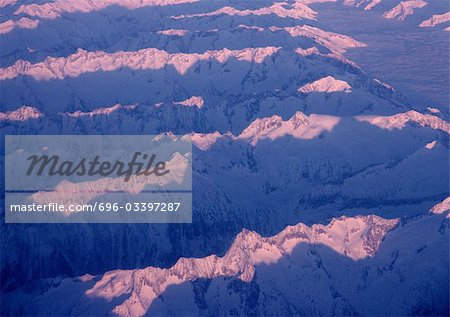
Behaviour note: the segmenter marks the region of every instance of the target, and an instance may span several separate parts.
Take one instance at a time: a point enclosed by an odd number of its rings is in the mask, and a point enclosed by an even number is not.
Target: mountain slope
[[[211,256],[195,259],[181,258],[170,270],[151,267],[140,270],[108,272],[98,277],[86,275],[78,278],[46,280],[35,284],[37,291],[22,290],[8,295],[10,312],[31,314],[38,312],[48,315],[104,315],[112,312],[120,316],[191,314],[216,315],[260,313],[266,315],[276,312],[288,314],[418,314],[432,312],[439,314],[448,312],[448,297],[446,297],[448,257],[439,257],[430,259],[430,255],[448,251],[448,221],[440,216],[427,216],[405,222],[398,226],[398,220],[388,220],[374,216],[334,219],[328,226],[318,225],[308,227],[302,224],[288,227],[273,237],[265,238],[252,231],[245,230],[239,234],[224,257]],[[422,237],[426,235],[428,240],[424,246]],[[33,299],[36,305],[27,305],[28,301]],[[46,304],[51,297],[53,304]],[[417,282],[424,283],[418,289]],[[391,302],[392,296],[397,301]],[[429,286],[433,291],[427,292]]]

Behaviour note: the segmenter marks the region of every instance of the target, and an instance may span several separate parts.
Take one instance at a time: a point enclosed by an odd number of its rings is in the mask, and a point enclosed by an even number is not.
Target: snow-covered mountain
[[[335,315],[359,314],[378,315],[422,315],[432,311],[444,315],[448,304],[448,257],[436,256],[448,251],[448,220],[441,216],[428,216],[399,223],[398,219],[385,219],[372,215],[352,218],[344,217],[334,219],[327,225],[314,225],[309,227],[301,223],[287,228],[272,237],[263,237],[254,231],[244,230],[237,236],[227,252],[222,257],[214,255],[201,258],[181,258],[171,267],[167,269],[152,267],[136,270],[119,270],[108,272],[100,276],[85,275],[74,278],[49,279],[33,284],[33,289],[24,289],[5,297],[8,308],[16,314],[75,315],[106,315],[110,313],[120,316],[187,315],[247,315],[251,314],[316,315],[320,314]]]
[[[26,253],[4,259],[4,265],[27,273],[8,276],[13,286],[28,276],[48,276],[64,267],[68,275],[98,272],[102,269],[141,266],[145,263],[167,266],[181,256],[201,256],[208,252],[225,252],[227,245],[244,226],[265,234],[276,233],[287,225],[303,220],[313,223],[332,216],[367,214],[378,208],[380,216],[400,217],[420,214],[448,196],[448,136],[449,124],[437,117],[413,112],[384,117],[343,117],[297,113],[285,122],[280,116],[258,119],[236,136],[229,133],[189,134],[194,143],[193,180],[195,225],[190,226],[161,225],[117,226],[113,229],[106,225],[72,225],[64,229],[65,235],[59,230],[52,230],[56,225],[6,227],[4,239],[11,243],[5,249],[12,254],[19,244],[31,245],[38,235],[43,247],[56,255],[51,263],[47,262],[41,248],[32,249]],[[95,122],[98,129],[107,126],[109,115],[75,117],[86,118],[107,117]],[[170,233],[171,238],[164,242],[148,243],[148,236],[165,236]],[[116,242],[103,246],[103,242],[111,239]],[[211,204],[221,207],[214,211],[209,208]],[[99,131],[92,126],[86,127],[87,131]],[[41,258],[41,264],[36,264],[35,258]],[[129,122],[128,126],[135,126],[138,122]],[[66,248],[68,238],[72,247]],[[219,236],[207,232],[220,232]],[[119,130],[113,130],[103,129],[115,133]],[[91,237],[97,237],[94,244]],[[102,252],[95,251],[102,246]],[[142,130],[132,130],[138,134]],[[124,118],[119,116],[117,122]]]
[[[448,279],[449,133],[448,107],[394,86],[383,76],[377,77],[349,57],[352,52],[373,50],[373,42],[345,31],[346,25],[329,23],[326,8],[357,11],[365,18],[399,34],[409,29],[435,35],[447,26],[447,9],[441,1],[357,0],[238,1],[152,0],[59,1],[0,0],[0,124],[3,134],[96,134],[175,135],[192,141],[193,224],[1,224],[2,315],[118,315],[122,316],[225,315],[448,315]],[[52,192],[38,194],[40,201],[60,199],[58,189],[68,185],[73,190],[87,184],[63,184]],[[390,71],[417,66],[406,61]],[[426,88],[434,84],[423,79],[420,84]],[[431,74],[443,70],[427,69]]]
[[[416,22],[419,19],[424,19],[419,27],[434,27],[442,23],[447,23],[447,27],[450,19],[449,17],[448,4],[444,1],[439,0],[435,1],[419,0],[344,0],[343,4],[362,8],[366,11],[374,10],[382,12],[382,17],[386,19],[392,19],[402,21],[408,19]],[[430,18],[425,19],[426,15]]]

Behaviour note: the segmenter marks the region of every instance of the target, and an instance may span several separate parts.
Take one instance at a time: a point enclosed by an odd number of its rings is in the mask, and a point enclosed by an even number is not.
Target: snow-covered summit
[[[104,298],[109,301],[121,296],[126,296],[125,300],[114,308],[113,312],[121,316],[143,316],[155,299],[163,294],[170,286],[179,285],[185,282],[201,279],[210,279],[220,277],[236,277],[246,282],[251,282],[254,277],[256,266],[263,264],[272,264],[289,255],[302,243],[323,245],[344,256],[354,260],[358,260],[375,255],[381,242],[387,233],[397,226],[399,220],[395,219],[390,220],[371,215],[351,218],[343,217],[333,220],[327,225],[314,225],[309,227],[301,223],[294,226],[290,226],[273,237],[263,237],[255,232],[244,229],[237,237],[229,249],[223,257],[213,255],[202,258],[181,258],[171,268],[165,269],[150,267],[141,270],[123,271],[116,271],[105,273],[97,283],[85,293],[90,297]]]
[[[24,121],[32,119],[37,119],[43,116],[43,113],[36,108],[35,107],[27,106],[23,106],[17,109],[18,110],[4,112],[0,112],[0,121]]]
[[[276,115],[268,118],[257,119],[246,128],[237,138],[247,140],[254,145],[259,141],[266,138],[272,140],[287,135],[301,139],[311,139],[318,136],[325,131],[331,131],[339,122],[341,118],[332,116],[312,114],[308,116],[301,112],[296,112],[289,120],[285,121],[280,117]]]
[[[334,52],[342,53],[351,48],[365,47],[367,45],[364,43],[356,40],[349,36],[337,33],[326,31],[319,28],[307,25],[301,25],[303,26],[287,27],[283,28],[293,37],[302,36],[310,38],[314,40],[318,43],[326,47],[330,50]]]
[[[422,8],[429,4],[428,3],[428,2],[421,0],[410,0],[406,1],[402,1],[396,6],[390,10],[385,12],[383,15],[384,18],[389,19],[405,20],[407,16],[411,15],[414,13],[415,9]]]
[[[199,0],[125,0],[127,1],[119,0],[103,0],[99,1],[79,0],[53,0],[55,1],[45,2],[41,4],[34,3],[21,5],[15,12],[16,15],[23,14],[33,17],[36,17],[44,19],[55,19],[61,17],[62,14],[69,13],[85,13],[102,10],[110,6],[120,6],[129,9],[135,9],[150,6],[165,6],[177,4],[197,2]]]
[[[312,114],[308,115],[302,112],[296,112],[292,117],[286,120],[277,115],[256,119],[251,123],[239,134],[235,136],[230,133],[222,134],[218,132],[204,134],[198,133],[193,133],[189,135],[193,143],[199,148],[205,150],[209,148],[221,138],[226,137],[235,140],[244,140],[253,145],[264,139],[274,140],[284,136],[289,136],[300,139],[313,139],[325,132],[331,132],[345,117],[334,116],[318,114]],[[409,124],[417,125],[421,127],[429,127],[435,130],[450,134],[450,123],[449,123],[434,115],[424,114],[413,110],[389,116],[353,116],[358,122],[367,122],[380,128],[388,130],[399,129],[403,129]],[[432,141],[426,146],[429,150],[436,145],[436,141]]]
[[[62,115],[66,115],[70,117],[91,117],[103,115],[109,115],[116,111],[123,109],[124,110],[131,110],[135,109],[138,105],[125,105],[117,104],[110,107],[104,107],[98,108],[92,111],[84,112],[79,110],[72,113],[62,113]]]
[[[189,107],[196,107],[200,109],[203,107],[204,103],[204,101],[202,97],[200,96],[193,96],[185,100],[177,102],[174,103],[177,104]]]
[[[121,51],[113,53],[108,53],[100,51],[90,52],[80,49],[76,53],[66,57],[55,58],[49,57],[44,61],[39,63],[33,64],[27,61],[19,60],[12,66],[4,68],[0,68],[0,80],[11,79],[20,76],[28,76],[38,80],[62,79],[66,77],[77,77],[85,73],[100,71],[111,71],[126,67],[136,70],[149,69],[161,69],[169,65],[174,67],[180,74],[184,74],[197,62],[203,60],[214,60],[221,63],[225,63],[229,58],[236,58],[237,60],[260,63],[267,57],[272,55],[280,49],[279,47],[263,47],[259,48],[247,48],[239,50],[231,50],[227,49],[212,51],[207,51],[200,54],[196,53],[192,54],[180,53],[171,54],[165,51],[154,48],[149,48],[136,51]]]
[[[332,76],[328,76],[317,80],[311,83],[306,84],[298,89],[299,91],[306,94],[314,92],[319,93],[323,93],[342,92],[346,93],[351,92],[351,86],[345,81],[336,79]]]
[[[434,27],[440,24],[445,23],[450,21],[450,12],[449,12],[442,14],[438,14],[434,15],[430,18],[421,22],[419,26],[422,27]]]
[[[286,228],[274,236],[264,237],[253,231],[243,229],[223,256],[212,255],[193,258],[181,258],[168,268],[148,267],[143,269],[110,271],[98,276],[87,274],[74,278],[54,278],[35,283],[37,289],[11,293],[6,295],[8,311],[23,315],[27,314],[64,315],[68,311],[78,315],[104,315],[111,314],[130,317],[149,315],[196,315],[221,311],[225,314],[236,312],[245,315],[250,309],[268,316],[281,311],[285,315],[291,315],[293,310],[311,314],[319,312],[325,315],[341,315],[350,310],[362,315],[406,315],[415,302],[425,300],[445,313],[446,294],[434,290],[433,285],[445,287],[447,262],[446,256],[432,256],[446,252],[449,243],[444,243],[448,223],[439,215],[431,215],[412,220],[385,219],[374,216],[336,218],[327,225],[317,225],[307,226],[301,223]],[[422,281],[421,288],[412,280],[414,276]],[[404,296],[399,290],[408,288],[410,296]]]
[[[203,17],[224,15],[235,16],[246,16],[253,15],[257,16],[274,14],[275,15],[282,18],[305,19],[315,20],[316,12],[307,6],[301,3],[297,2],[291,5],[290,5],[285,2],[276,2],[271,6],[253,10],[249,9],[244,10],[240,10],[230,6],[226,6],[217,10],[211,12],[205,13],[201,13],[173,16],[174,19],[179,19],[196,18]]]
[[[395,129],[402,129],[409,122],[417,124],[423,127],[430,127],[437,130],[441,130],[450,135],[450,124],[442,119],[436,116],[428,114],[423,114],[417,111],[411,110],[411,111],[400,113],[390,116],[357,116],[356,118],[361,121],[365,121],[382,128],[390,130]]]
[[[436,214],[441,214],[450,211],[450,197],[448,197],[441,202],[437,204],[430,209],[430,212]],[[448,218],[450,215],[449,213]]]
[[[10,32],[16,28],[23,29],[33,29],[37,28],[39,24],[39,20],[34,20],[24,17],[23,17],[18,20],[8,20],[2,23],[0,23],[0,34],[5,34]]]

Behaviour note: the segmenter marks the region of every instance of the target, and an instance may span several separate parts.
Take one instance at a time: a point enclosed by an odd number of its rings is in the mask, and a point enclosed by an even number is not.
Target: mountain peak
[[[434,214],[442,214],[446,212],[450,211],[450,197],[448,197],[441,202],[437,204],[430,209],[430,212]],[[450,214],[446,216],[450,218]]]
[[[172,268],[164,269],[149,267],[144,269],[129,271],[114,271],[105,274],[86,294],[91,296],[104,298],[110,300],[115,297],[127,296],[126,300],[114,308],[114,312],[121,316],[142,316],[155,299],[163,293],[169,286],[204,278],[210,279],[218,277],[236,277],[248,283],[252,280],[259,264],[273,264],[292,254],[297,246],[303,243],[321,245],[331,248],[336,252],[355,260],[361,259],[375,255],[381,242],[388,232],[396,227],[399,219],[386,219],[373,215],[367,216],[334,218],[328,225],[315,225],[309,227],[301,223],[294,226],[289,226],[275,236],[269,237],[263,237],[256,232],[245,229],[238,235],[229,249],[223,257],[212,255],[202,258],[180,258]]]
[[[28,76],[38,80],[63,79],[66,77],[77,77],[85,73],[91,73],[101,70],[106,72],[118,70],[124,67],[134,70],[152,70],[161,69],[169,65],[174,67],[180,74],[184,74],[197,62],[204,60],[215,60],[220,63],[225,63],[229,58],[233,57],[241,61],[260,63],[267,57],[272,55],[282,48],[269,46],[255,48],[251,47],[238,50],[232,50],[225,48],[221,50],[209,50],[203,53],[169,53],[165,51],[154,48],[147,48],[136,51],[118,51],[114,53],[109,53],[102,51],[94,51],[90,52],[79,48],[75,53],[66,57],[48,57],[42,62],[33,64],[27,61],[19,60],[13,65],[5,68],[0,68],[0,80],[12,79],[21,76]]]
[[[423,114],[415,110],[411,110],[406,112],[396,114],[389,116],[356,116],[355,118],[360,121],[370,122],[372,124],[384,129],[391,130],[396,129],[400,129],[405,128],[406,124],[410,122],[415,123],[423,127],[427,126],[437,130],[441,130],[450,135],[450,124],[447,122],[436,116],[428,114]]]
[[[18,110],[4,112],[0,112],[0,121],[24,121],[32,119],[37,119],[43,116],[43,113],[36,108],[35,107],[27,106],[23,106],[17,109]]]
[[[405,20],[407,16],[411,15],[414,13],[415,9],[423,8],[424,6],[428,5],[428,2],[421,0],[410,0],[406,1],[402,1],[396,6],[390,10],[385,12],[383,15],[384,18],[389,19],[396,19],[401,21]]]
[[[204,101],[202,97],[200,96],[193,96],[185,100],[179,102],[175,102],[175,104],[181,105],[189,107],[196,107],[200,109],[203,107],[204,103]]]
[[[337,79],[332,76],[328,76],[317,80],[311,83],[306,84],[298,89],[301,92],[306,94],[314,92],[321,93],[342,92],[347,93],[351,92],[351,86],[346,82],[342,80]]]
[[[246,16],[251,15],[260,16],[273,14],[277,16],[282,18],[303,19],[315,20],[317,13],[313,10],[307,6],[301,3],[296,2],[291,5],[285,2],[276,2],[270,6],[252,10],[253,9],[240,10],[230,6],[225,6],[217,10],[205,13],[189,14],[186,15],[172,16],[173,19],[181,19],[196,18],[214,16],[224,15],[235,16]]]

